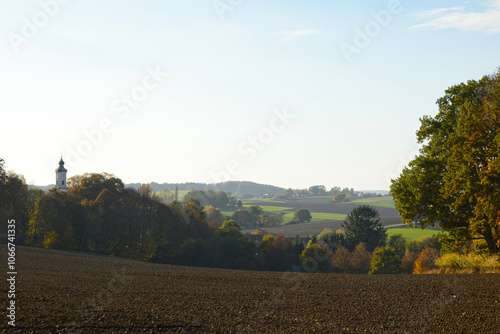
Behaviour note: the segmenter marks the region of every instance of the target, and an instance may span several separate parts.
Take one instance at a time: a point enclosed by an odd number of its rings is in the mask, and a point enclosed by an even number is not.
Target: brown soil
[[[500,333],[500,275],[351,275],[280,273],[239,271],[161,265],[93,255],[18,247],[17,256],[16,328],[9,327],[4,313],[0,326],[0,332],[29,333],[137,333],[178,332],[259,333],[263,332],[300,333],[317,332],[342,333]],[[7,250],[3,244],[0,248],[0,262],[7,263]],[[7,285],[4,280],[1,291],[4,308],[7,303]]]

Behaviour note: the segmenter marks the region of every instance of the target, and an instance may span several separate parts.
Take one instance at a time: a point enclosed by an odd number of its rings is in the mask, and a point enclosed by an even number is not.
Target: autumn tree
[[[446,90],[444,96],[437,101],[439,112],[435,117],[425,116],[421,119],[421,125],[417,135],[417,140],[422,146],[420,153],[403,171],[399,177],[392,181],[391,189],[397,209],[404,222],[410,225],[416,222],[423,228],[437,224],[455,239],[464,241],[479,237],[485,240],[491,253],[498,253],[500,249],[500,162],[498,158],[500,151],[500,70],[491,76],[486,76],[478,81],[473,80],[453,86]]]
[[[351,262],[351,272],[359,274],[368,274],[371,268],[371,263],[374,256],[369,252],[368,252],[364,243],[359,243],[356,247],[352,253]]]
[[[11,171],[4,173],[0,173],[0,178],[4,179],[0,181],[0,198],[3,197],[3,199],[0,203],[0,227],[5,231],[6,231],[7,220],[14,219],[16,222],[16,243],[24,245],[28,229],[30,206],[28,186],[23,176]]]
[[[332,199],[333,203],[338,203],[345,202],[346,200],[346,194],[344,193],[338,193],[334,195]]]
[[[331,264],[332,268],[335,272],[344,273],[349,273],[351,270],[351,264],[352,256],[350,252],[345,247],[341,246],[341,247],[337,248],[335,252],[332,256],[332,260]]]
[[[425,248],[415,262],[413,270],[414,275],[415,274],[423,274],[438,267],[435,264],[436,259],[439,257],[439,253],[434,249],[430,248]]]
[[[301,264],[303,269],[307,272],[328,272],[330,269],[331,253],[327,252],[329,251],[317,243],[310,243],[303,251],[300,257]]]
[[[373,259],[371,263],[371,269],[370,274],[397,274],[401,272],[402,268],[402,260],[396,252],[393,247],[383,247],[374,252]]]
[[[214,221],[219,225],[217,226],[222,226],[223,222],[227,220],[227,216],[224,214],[218,209],[212,206],[206,206],[204,209],[207,219],[208,222],[212,222]]]
[[[370,206],[362,205],[351,211],[346,220],[342,225],[342,227],[345,231],[345,244],[348,249],[352,250],[361,242],[365,243],[366,247],[369,251],[373,251],[376,247],[385,245],[386,237],[386,230],[379,221],[380,221],[378,211]]]

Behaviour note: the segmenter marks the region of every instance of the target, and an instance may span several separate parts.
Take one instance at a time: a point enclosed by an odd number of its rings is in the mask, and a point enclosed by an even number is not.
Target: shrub
[[[403,255],[402,264],[402,269],[403,273],[412,274],[415,262],[416,261],[418,257],[417,253],[406,251],[404,257]]]
[[[374,253],[373,259],[371,263],[371,269],[370,274],[397,274],[401,272],[402,263],[401,259],[396,252],[393,247],[382,247]]]
[[[422,251],[422,252],[418,258],[415,262],[415,263],[413,271],[414,274],[423,274],[436,268],[435,262],[439,255],[438,251],[432,248],[427,248]]]
[[[500,256],[488,256],[481,254],[475,254],[473,253],[467,254],[448,253],[441,256],[435,261],[435,265],[448,273],[461,272],[500,272]]]

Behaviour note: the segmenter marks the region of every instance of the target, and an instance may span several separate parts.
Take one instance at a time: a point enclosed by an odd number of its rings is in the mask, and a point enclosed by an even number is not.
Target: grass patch
[[[364,205],[368,205],[376,207],[380,207],[391,208],[395,209],[395,206],[394,201],[392,196],[387,196],[383,197],[378,197],[362,199],[357,199],[350,202],[353,203]]]
[[[265,198],[263,199],[247,199],[243,200],[243,202],[244,204],[255,205],[255,203],[264,202],[274,202],[283,203],[287,203],[287,201],[285,200],[278,200],[271,198]]]
[[[396,234],[401,234],[407,241],[416,240],[420,238],[421,237],[431,237],[441,232],[441,231],[437,230],[433,230],[416,228],[410,229],[412,228],[389,228],[388,230],[387,228],[387,233],[388,237],[389,237]]]
[[[311,222],[330,220],[345,220],[347,217],[348,216],[344,214],[328,213],[321,213],[311,212],[312,218]]]

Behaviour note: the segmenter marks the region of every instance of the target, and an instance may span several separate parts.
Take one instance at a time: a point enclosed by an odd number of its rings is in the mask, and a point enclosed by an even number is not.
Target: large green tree
[[[403,171],[399,177],[392,181],[391,190],[399,213],[405,223],[411,225],[418,222],[422,228],[438,223],[454,240],[463,241],[480,238],[485,240],[491,253],[498,253],[500,248],[500,162],[498,158],[500,151],[500,70],[493,75],[484,77],[478,81],[473,80],[450,87],[438,101],[439,111],[435,117],[425,116],[421,119],[421,126],[417,134],[417,140],[422,146],[420,153]]]
[[[348,249],[352,251],[359,243],[365,243],[366,247],[369,251],[373,251],[378,246],[384,246],[386,239],[386,230],[380,222],[378,211],[370,206],[362,205],[351,211],[346,220],[342,225],[342,226],[345,231],[345,242]]]

